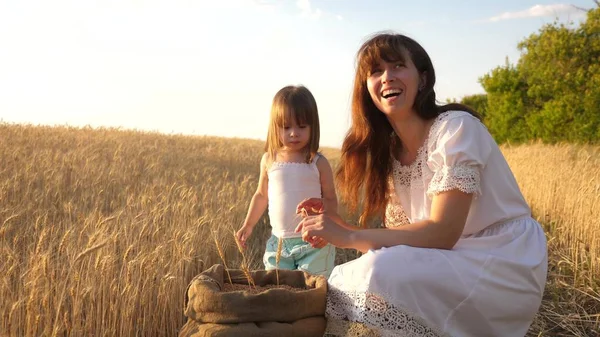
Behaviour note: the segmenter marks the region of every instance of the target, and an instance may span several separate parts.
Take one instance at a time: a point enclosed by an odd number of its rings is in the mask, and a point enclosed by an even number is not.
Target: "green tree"
[[[497,142],[514,141],[524,141],[530,138],[529,130],[526,123],[527,105],[527,84],[521,77],[518,68],[508,63],[508,60],[505,65],[494,69],[490,73],[483,76],[480,81],[487,93],[487,108],[484,121]]]
[[[461,99],[460,103],[466,105],[475,110],[482,116],[484,120],[487,112],[488,99],[486,94],[476,94],[470,95],[465,96]]]
[[[497,141],[521,141],[529,139],[541,139],[547,142],[565,141],[578,142],[600,142],[600,7],[589,10],[585,21],[577,27],[556,23],[545,25],[538,32],[531,35],[517,45],[522,54],[516,65],[506,64],[481,77],[480,81],[487,93],[486,123]]]
[[[598,58],[600,54],[598,16],[599,8],[588,12],[587,20],[578,28],[573,29],[563,24],[545,25],[538,34],[533,34],[518,45],[522,55],[518,64],[521,75],[527,82],[528,90],[527,95],[533,111],[528,117],[527,121],[532,130],[532,136],[550,142],[563,140],[572,141],[593,141],[598,139],[597,134],[599,120],[598,112],[600,108],[597,103],[598,91],[597,78],[600,74],[598,70]]]

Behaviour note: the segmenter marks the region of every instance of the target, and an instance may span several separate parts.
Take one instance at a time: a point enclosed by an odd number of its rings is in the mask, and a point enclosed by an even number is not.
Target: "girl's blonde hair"
[[[311,92],[305,86],[286,86],[278,91],[273,99],[271,110],[267,139],[265,149],[269,156],[270,161],[275,161],[276,152],[283,146],[281,139],[281,129],[290,118],[294,118],[297,124],[307,124],[311,127],[309,141],[307,147],[306,162],[309,163],[313,160],[319,148],[320,129],[317,104]]]

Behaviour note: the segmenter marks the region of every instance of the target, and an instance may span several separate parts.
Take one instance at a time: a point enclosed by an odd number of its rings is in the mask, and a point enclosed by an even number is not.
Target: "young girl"
[[[265,151],[260,163],[260,175],[257,189],[251,201],[247,215],[242,226],[235,235],[244,248],[256,224],[268,206],[268,213],[273,235],[268,239],[263,260],[266,270],[275,269],[299,269],[315,275],[323,275],[328,277],[334,265],[335,248],[322,240],[309,244],[303,241],[300,233],[296,233],[295,229],[301,219],[296,213],[296,207],[303,200],[314,197],[323,199],[323,211],[328,214],[337,214],[337,199],[334,187],[332,169],[326,158],[318,152],[320,131],[317,104],[311,92],[303,86],[286,86],[277,93],[273,100]],[[277,263],[277,253],[280,238],[282,247],[279,263]]]

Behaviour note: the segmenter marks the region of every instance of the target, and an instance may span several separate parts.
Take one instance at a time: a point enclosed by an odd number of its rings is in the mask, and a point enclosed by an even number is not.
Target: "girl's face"
[[[297,152],[301,151],[305,149],[309,143],[311,134],[311,128],[309,124],[298,124],[294,118],[287,118],[284,124],[280,129],[280,135],[281,141],[283,145],[283,150],[293,152]]]
[[[381,60],[373,66],[367,77],[367,85],[369,93],[376,107],[389,117],[394,115],[411,113],[417,93],[421,84],[420,75],[409,55],[405,52],[404,61],[389,62]]]

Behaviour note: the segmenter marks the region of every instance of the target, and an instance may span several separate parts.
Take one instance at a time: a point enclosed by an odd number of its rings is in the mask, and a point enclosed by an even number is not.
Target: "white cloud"
[[[317,19],[318,19],[322,16],[323,12],[318,8],[313,9],[310,0],[298,0],[296,1],[296,5],[301,11],[301,16],[316,20]]]
[[[506,12],[488,19],[485,21],[492,22],[496,22],[506,20],[526,18],[537,17],[558,17],[562,15],[572,15],[575,17],[586,14],[584,12],[578,9],[571,5],[567,4],[554,4],[550,5],[535,5],[528,9],[522,11],[512,12]]]
[[[344,20],[342,19],[344,18],[340,15],[336,15],[336,18],[340,21]]]

